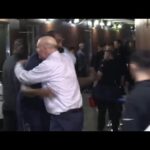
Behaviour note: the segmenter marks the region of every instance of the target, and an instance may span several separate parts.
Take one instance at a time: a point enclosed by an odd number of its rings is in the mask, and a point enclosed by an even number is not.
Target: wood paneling
[[[150,23],[149,25],[150,19],[135,19],[135,23],[136,31],[135,35],[136,39],[136,48],[140,50],[146,49],[150,49]]]

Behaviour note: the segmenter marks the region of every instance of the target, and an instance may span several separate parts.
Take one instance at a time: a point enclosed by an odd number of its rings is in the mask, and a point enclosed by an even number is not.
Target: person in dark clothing
[[[125,79],[125,83],[126,93],[129,93],[132,89],[134,85],[134,80],[132,76],[131,75],[129,68],[129,61],[131,55],[133,55],[131,54],[135,52],[135,45],[134,41],[127,41],[125,55],[126,60],[126,64]]]
[[[130,58],[130,57],[133,52],[135,52],[135,45],[134,41],[128,41],[127,46],[127,50],[126,59],[128,63]]]
[[[44,103],[43,98],[41,97],[43,93],[41,83],[37,83],[39,84],[32,85],[29,87],[26,86],[26,89],[22,89],[22,92],[19,93],[18,100],[18,122],[19,126],[18,130],[21,131],[28,131],[26,130],[35,131],[49,131],[50,121],[50,115],[46,110]],[[37,53],[38,52],[34,52],[30,58],[25,66],[25,69],[29,71],[30,70],[39,65],[42,61],[39,57]],[[51,36],[57,39],[58,44],[60,53],[64,53],[64,50],[62,44],[63,39],[61,35],[56,31],[50,31],[48,32],[43,34],[38,37],[37,36],[37,40],[41,37],[47,36]],[[30,95],[31,97],[27,96]],[[38,94],[41,93],[41,95]]]
[[[129,69],[129,65],[128,64],[127,69],[125,73],[125,90],[127,95],[130,91],[132,91],[132,90],[134,86],[134,80],[131,74]]]
[[[4,125],[3,129],[6,131],[16,131],[17,129],[17,124],[16,107],[16,101],[18,92],[20,88],[20,86],[19,82],[16,77],[14,73],[14,68],[16,64],[19,60],[24,59],[26,58],[24,45],[24,41],[21,39],[16,39],[14,43],[14,49],[13,54],[12,56],[8,56],[4,63],[3,68],[2,80],[3,86],[3,100],[4,98],[3,109],[4,120],[3,127]]]
[[[122,91],[125,83],[125,74],[127,70],[127,66],[126,57],[125,47],[122,45],[122,41],[118,40],[115,40],[114,43],[114,51],[113,49],[114,53],[114,59],[117,61],[118,65],[118,83],[119,85],[121,81],[121,83]]]
[[[127,97],[127,101],[125,106],[125,110],[123,114],[123,126],[122,130],[125,131],[145,131],[146,129],[150,124],[150,51],[148,50],[138,50],[131,55],[130,62],[130,71],[135,81],[135,85],[133,89]]]
[[[114,59],[112,50],[106,50],[104,54],[104,59],[99,70],[97,74],[98,74],[96,82],[97,82],[97,86],[95,83],[95,86],[93,90],[93,97],[96,102],[99,111],[98,118],[98,129],[99,131],[103,131],[105,126],[105,120],[106,112],[108,109],[109,114],[109,118],[112,122],[112,127],[113,131],[118,131],[119,123],[121,116],[122,108],[121,104],[117,101],[121,96],[121,92],[117,81],[118,79],[118,65],[116,60]]]
[[[91,62],[91,66],[95,68],[96,72],[98,70],[99,66],[99,65],[101,62],[103,58],[104,53],[103,46],[98,46],[98,47],[97,51],[95,55],[93,55]]]
[[[38,131],[49,131],[50,117],[49,113],[47,112],[44,104],[44,100],[39,96],[34,96],[30,97],[25,95],[24,93],[20,92],[18,98],[18,115],[20,115],[19,118],[19,130],[23,130]],[[32,69],[41,63],[42,61],[38,56],[38,55],[36,52],[32,54],[27,63],[25,66],[26,71],[27,70],[31,70]],[[37,84],[36,84],[29,86],[34,89],[41,88],[43,88],[42,87],[41,83]],[[28,129],[26,129],[26,124],[27,126]]]
[[[77,76],[80,77],[86,77],[87,75],[87,68],[86,57],[84,47],[84,43],[80,43],[79,45],[79,49],[76,54],[76,61],[77,59],[76,66],[77,70],[76,73],[77,71]]]

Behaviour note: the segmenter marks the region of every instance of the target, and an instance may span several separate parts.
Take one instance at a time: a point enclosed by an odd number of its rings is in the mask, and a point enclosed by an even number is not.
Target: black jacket
[[[38,96],[32,97],[28,97],[24,95],[21,93],[20,93],[18,98],[21,100],[18,100],[22,102],[21,103],[22,110],[25,110],[29,108],[32,109],[45,110],[44,102],[42,98]],[[32,54],[27,63],[25,67],[26,70],[28,71],[39,65],[42,61],[39,58],[37,53],[33,53],[35,54]],[[30,86],[33,88],[42,88],[42,87],[41,83],[36,84]]]
[[[139,82],[136,83],[134,88],[130,94],[127,98],[127,101],[125,107],[125,111],[123,115],[123,131],[144,131],[150,124],[150,80],[147,80]]]
[[[19,82],[16,77],[14,72],[14,68],[16,64],[19,59],[16,55],[14,55],[7,57],[7,58],[4,63],[3,68],[2,78],[3,88],[3,101],[4,99],[3,109],[9,111],[16,111],[16,100],[17,96],[20,86]]]

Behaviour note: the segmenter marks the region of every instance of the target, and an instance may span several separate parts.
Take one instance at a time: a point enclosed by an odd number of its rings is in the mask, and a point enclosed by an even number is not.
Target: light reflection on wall
[[[136,30],[135,34],[136,38],[136,48],[139,49],[143,50],[144,49],[150,49],[150,19],[135,19],[135,26]]]

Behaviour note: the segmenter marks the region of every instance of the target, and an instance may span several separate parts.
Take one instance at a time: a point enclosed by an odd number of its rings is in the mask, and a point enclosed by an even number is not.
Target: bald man
[[[44,96],[44,100],[47,111],[51,114],[50,132],[51,131],[81,131],[83,126],[83,117],[82,102],[82,98],[74,66],[73,62],[71,62],[63,55],[58,52],[57,47],[57,43],[55,39],[52,37],[47,36],[40,38],[37,43],[37,52],[40,58],[43,59],[42,63],[41,63],[36,67],[29,71],[24,70],[22,65],[21,62],[18,62],[15,68],[15,73],[19,81],[23,83],[28,85],[38,83],[42,83],[43,90],[44,89],[50,89],[51,93],[50,91],[47,95],[45,93]]]

